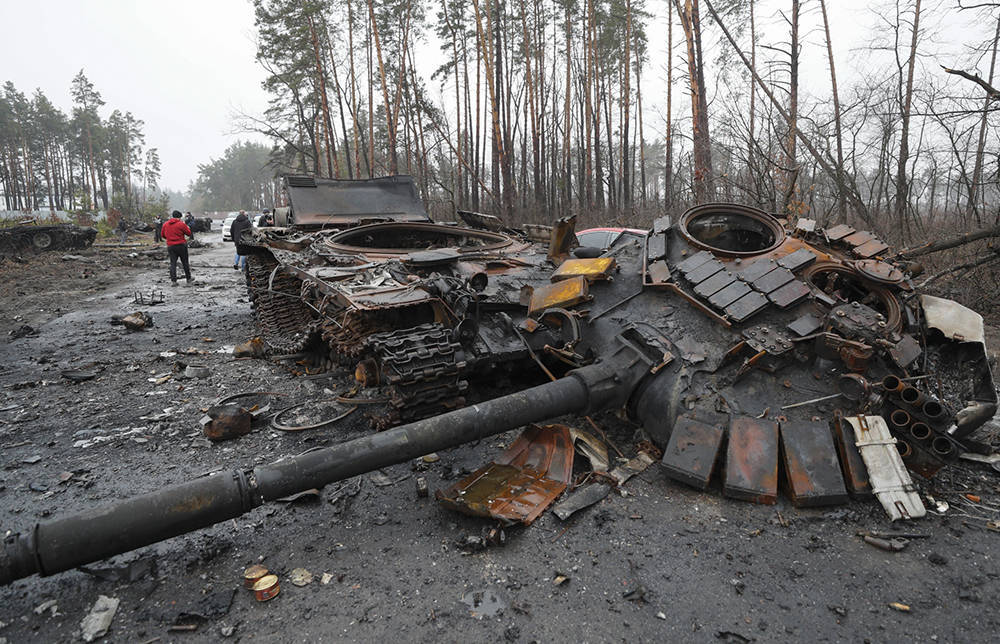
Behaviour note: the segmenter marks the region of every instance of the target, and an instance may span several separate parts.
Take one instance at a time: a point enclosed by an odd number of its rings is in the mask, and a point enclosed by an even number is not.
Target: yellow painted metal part
[[[529,305],[529,315],[537,315],[549,308],[567,308],[590,299],[588,292],[588,282],[584,277],[578,276],[536,288],[532,293]]]
[[[608,257],[600,258],[566,259],[551,276],[551,282],[559,281],[579,276],[583,277],[589,281],[604,280],[609,278],[616,265],[614,258]]]

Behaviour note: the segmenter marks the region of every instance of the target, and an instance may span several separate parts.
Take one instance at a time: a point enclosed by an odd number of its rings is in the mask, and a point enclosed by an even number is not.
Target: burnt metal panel
[[[796,507],[811,507],[846,503],[849,499],[842,476],[832,436],[826,422],[808,421],[788,421],[781,424],[782,457],[789,496]]]
[[[724,490],[724,494],[732,498],[765,504],[775,504],[777,500],[779,445],[779,429],[777,423],[769,420],[741,416],[732,419],[730,425]]]
[[[845,224],[840,224],[824,231],[827,238],[832,242],[838,241],[857,231],[852,227]]]
[[[721,271],[726,267],[719,261],[713,258],[689,272],[685,273],[685,277],[692,283],[696,284],[701,282]]]
[[[714,259],[714,255],[712,253],[703,250],[679,262],[674,267],[686,276],[686,275],[709,260]]]
[[[798,280],[792,280],[783,286],[769,293],[768,297],[774,304],[783,309],[791,306],[799,302],[810,294],[810,288],[804,283]]]
[[[507,523],[520,522],[526,525],[531,523],[564,491],[572,476],[574,449],[569,428],[563,425],[550,425],[542,428],[531,424],[498,459],[444,490],[436,492],[436,498],[444,504],[459,511],[477,516],[491,517]]]
[[[727,286],[710,297],[709,302],[712,306],[719,309],[723,309],[745,295],[752,291],[751,287],[742,281],[737,280],[731,283]]]
[[[646,246],[647,258],[650,262],[663,258],[666,253],[666,239],[664,233],[650,233],[647,238]]]
[[[794,279],[794,274],[789,270],[782,268],[776,268],[760,278],[752,282],[753,287],[757,290],[763,293],[770,293]]]
[[[706,424],[683,415],[675,422],[668,445],[664,451],[662,464],[668,477],[705,491],[709,484],[720,449],[724,433],[722,428]]]
[[[885,252],[889,249],[888,245],[878,239],[871,239],[871,240],[853,249],[853,253],[858,257],[865,259],[870,258]]]
[[[778,260],[777,264],[794,272],[809,265],[814,262],[817,258],[816,254],[806,248],[802,248]]]
[[[787,328],[800,337],[803,337],[819,331],[823,326],[823,322],[820,318],[813,314],[809,313],[798,318],[786,326]]]
[[[769,302],[764,294],[753,291],[748,293],[725,308],[725,312],[734,322],[742,322],[768,306]]]
[[[649,282],[653,284],[662,284],[670,281],[671,273],[669,268],[665,261],[661,260],[658,260],[650,263],[647,270],[649,278]]]
[[[771,259],[758,259],[739,269],[737,272],[740,278],[748,282],[752,282],[762,277],[777,267],[777,263]]]
[[[876,238],[872,232],[861,230],[849,235],[841,240],[845,243],[853,247],[858,247]]]
[[[706,298],[714,294],[734,282],[736,278],[733,273],[727,270],[722,270],[705,280],[697,284],[694,288],[694,292],[702,297]]]
[[[398,175],[364,180],[350,180],[307,177],[286,177],[285,189],[291,208],[294,224],[328,223],[357,223],[363,220],[430,221],[422,201],[419,196],[413,176]]]
[[[834,425],[834,434],[845,486],[851,497],[859,499],[867,499],[872,498],[873,494],[866,467],[856,444],[852,426],[838,417]]]

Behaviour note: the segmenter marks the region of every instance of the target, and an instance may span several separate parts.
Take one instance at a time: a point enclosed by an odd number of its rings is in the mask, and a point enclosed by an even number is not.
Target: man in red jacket
[[[191,275],[189,263],[188,251],[184,237],[194,238],[192,232],[188,226],[181,218],[181,211],[174,210],[171,218],[162,225],[161,234],[166,242],[170,264],[170,272],[171,286],[177,286],[176,264],[179,258],[183,266],[187,284],[191,285],[194,281]]]

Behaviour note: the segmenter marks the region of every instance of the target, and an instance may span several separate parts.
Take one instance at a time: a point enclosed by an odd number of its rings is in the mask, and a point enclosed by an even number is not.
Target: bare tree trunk
[[[834,111],[835,138],[837,157],[837,171],[842,176],[844,171],[841,112],[838,87],[835,70],[835,66],[828,18],[826,9],[825,0],[820,0],[820,4],[824,27],[831,78],[831,82]],[[846,221],[846,199],[842,187],[844,183],[842,179],[838,184],[837,208],[838,212],[838,220],[842,222]]]
[[[637,116],[639,132],[640,179],[641,185],[641,206],[645,209],[647,200],[647,184],[645,150],[645,144],[643,126],[642,104],[641,93],[641,59],[639,49],[637,46],[635,52],[636,76],[637,110]]]
[[[395,124],[393,120],[393,112],[390,101],[377,22],[374,10],[373,0],[367,0],[372,32],[374,40],[386,114],[389,161],[389,174],[393,175],[398,174],[398,161],[397,157]],[[373,113],[368,118],[373,119]]]
[[[699,11],[699,0],[686,0],[682,7],[679,0],[674,0],[686,39],[689,79],[692,107],[692,136],[694,153],[693,183],[695,203],[703,203],[712,199],[712,174],[711,145],[708,126],[707,99],[705,95],[704,72],[701,45],[701,33]]]
[[[356,175],[360,178],[361,175],[359,134],[357,121],[359,108],[356,95],[356,75],[355,70],[353,29],[354,25],[353,12],[353,0],[347,0],[348,14],[349,59],[350,71],[351,95],[352,117],[352,126],[354,141],[354,162]]]
[[[323,116],[322,120],[323,134],[323,140],[326,144],[327,176],[334,170],[335,152],[333,151],[332,122],[330,118],[324,69],[323,68],[318,39],[315,28],[315,24],[312,16],[308,15],[307,17],[314,54],[316,67],[316,80],[320,94]],[[336,168],[336,177],[340,175],[338,162]]]
[[[572,87],[571,83],[572,37],[570,6],[568,1],[565,6],[565,40],[566,54],[565,95],[563,123],[563,177],[565,193],[565,200],[564,207],[567,213],[571,206],[572,193],[571,152],[570,146],[571,128],[571,105]]]
[[[916,49],[918,40],[920,9],[921,0],[916,0],[915,5],[905,93],[901,102],[901,131],[896,180],[895,201],[895,215],[900,232],[904,240],[908,239],[908,229],[907,206],[909,190],[909,185],[906,174],[906,166],[909,156],[909,127],[913,88],[913,79],[916,60]]]
[[[755,136],[756,114],[756,83],[751,75],[750,81],[748,129],[748,141],[747,158],[748,176],[747,180],[748,186],[757,184],[757,176],[755,158],[755,151],[756,141]],[[749,0],[751,69],[756,71],[756,40],[755,17],[755,0]]]
[[[674,4],[668,1],[667,58],[667,81],[666,114],[665,150],[664,183],[664,208],[669,213],[672,205],[673,150],[672,123],[672,103],[673,53],[672,30]]]
[[[967,216],[973,217],[977,226],[982,226],[982,214],[979,209],[978,203],[979,195],[979,186],[982,181],[982,173],[989,107],[994,98],[987,96],[984,100],[983,110],[981,116],[977,147],[972,178],[969,187],[969,192],[966,210]],[[998,47],[998,41],[1000,41],[1000,17],[998,16],[996,30],[992,44],[992,49],[988,84],[992,85],[994,77]]]
[[[789,106],[788,111],[790,120],[786,137],[786,183],[783,204],[783,212],[791,215],[794,208],[793,201],[796,191],[797,178],[799,171],[796,152],[796,136],[795,131],[797,127],[798,103],[799,32],[799,18],[800,0],[792,0],[791,25],[791,32],[789,52]]]
[[[621,203],[623,211],[628,211],[631,206],[631,195],[632,191],[630,179],[631,170],[628,162],[629,132],[631,105],[631,90],[630,86],[632,23],[631,0],[625,0],[626,15],[625,48],[623,59],[624,86],[620,103],[622,112],[621,143],[620,157],[621,179]]]

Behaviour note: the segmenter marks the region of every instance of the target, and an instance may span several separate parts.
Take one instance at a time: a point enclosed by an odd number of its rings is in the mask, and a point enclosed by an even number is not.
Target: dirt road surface
[[[120,602],[104,642],[247,641],[613,641],[987,641],[997,639],[1000,560],[1000,475],[985,467],[961,465],[920,486],[949,509],[902,527],[928,536],[893,554],[863,543],[857,531],[892,529],[877,502],[859,502],[824,510],[796,510],[783,499],[773,508],[724,499],[717,488],[703,494],[669,481],[655,465],[598,504],[563,522],[548,512],[529,528],[510,528],[508,544],[470,553],[458,545],[465,536],[479,536],[489,522],[452,513],[433,501],[433,493],[498,454],[517,434],[511,433],[438,454],[439,461],[406,463],[327,487],[317,497],[262,507],[245,516],[77,571],[20,581],[0,589],[0,638],[8,642],[81,640],[82,622],[101,594]],[[316,378],[292,375],[295,366],[233,357],[230,348],[254,335],[241,273],[231,269],[231,244],[191,251],[197,286],[170,288],[162,250],[94,248],[64,261],[58,254],[0,266],[0,531],[27,531],[35,522],[86,510],[225,468],[243,468],[342,441],[365,431],[362,423],[288,434],[265,427],[237,440],[214,444],[204,439],[198,420],[214,399],[249,389],[282,392],[289,404],[347,391],[348,374]],[[241,587],[243,569],[259,562],[280,576],[281,594],[263,604]],[[630,424],[609,413],[596,419],[630,456],[641,437]],[[152,315],[154,327],[134,333],[110,321],[137,309]],[[66,369],[96,370],[96,377],[79,383],[62,376]],[[185,363],[209,367],[206,379],[183,379]],[[134,294],[163,292],[163,304],[134,305]],[[311,571],[312,583],[296,587],[289,578],[297,567]],[[416,497],[416,476],[426,476],[432,498]],[[25,323],[38,334],[13,337]]]

